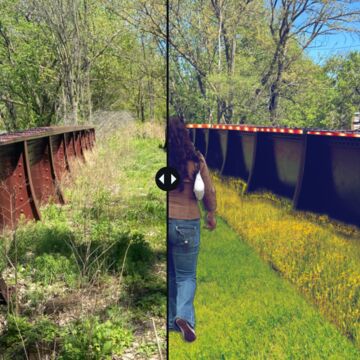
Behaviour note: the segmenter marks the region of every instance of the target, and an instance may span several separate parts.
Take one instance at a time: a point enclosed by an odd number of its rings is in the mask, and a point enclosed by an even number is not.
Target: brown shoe
[[[188,342],[193,342],[196,338],[195,332],[193,328],[190,326],[186,320],[179,318],[178,318],[174,320],[181,331],[184,339],[184,340]]]

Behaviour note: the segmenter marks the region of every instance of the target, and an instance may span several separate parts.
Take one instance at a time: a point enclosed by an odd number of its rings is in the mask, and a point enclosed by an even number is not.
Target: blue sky
[[[321,36],[314,41],[311,45],[312,46],[305,51],[316,63],[320,64],[324,64],[328,58],[334,55],[345,55],[352,51],[360,51],[360,34],[348,33],[342,33],[338,32],[331,35]],[[360,5],[360,1],[351,1],[350,8],[354,10],[359,9]],[[360,23],[358,22],[356,23],[352,23],[351,25],[360,31]]]
[[[334,55],[345,55],[352,51],[360,51],[360,36],[352,34],[336,33],[336,34],[320,37],[305,51],[315,62],[319,64],[323,64],[328,58]]]

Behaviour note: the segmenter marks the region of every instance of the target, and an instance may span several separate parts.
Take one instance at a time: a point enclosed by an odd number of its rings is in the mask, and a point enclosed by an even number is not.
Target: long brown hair
[[[183,179],[188,176],[187,163],[190,160],[192,160],[199,164],[199,157],[193,143],[191,141],[189,136],[189,132],[184,123],[183,118],[179,117],[171,117],[169,121],[167,141],[167,148],[168,152],[169,166],[174,167],[178,172],[180,176],[179,190],[183,192],[184,186]]]

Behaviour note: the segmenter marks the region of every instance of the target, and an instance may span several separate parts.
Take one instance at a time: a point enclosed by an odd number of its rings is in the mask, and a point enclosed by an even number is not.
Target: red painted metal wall
[[[69,160],[76,157],[85,160],[84,154],[86,150],[91,150],[94,145],[95,137],[95,130],[91,127],[47,127],[0,135],[0,229],[15,227],[20,217],[39,220],[41,216],[39,206],[47,202],[51,199],[59,203],[65,202],[59,185],[61,179],[65,173],[70,171]],[[4,280],[0,276],[0,300],[8,302],[11,292],[11,288],[7,286]]]
[[[84,161],[84,154],[86,150],[91,150],[94,145],[95,131],[93,127],[48,127],[0,135],[0,229],[7,227],[14,227],[21,216],[30,219],[40,219],[41,215],[38,207],[51,199],[59,204],[64,202],[59,184],[62,177],[65,173],[70,171],[69,160],[77,157]]]

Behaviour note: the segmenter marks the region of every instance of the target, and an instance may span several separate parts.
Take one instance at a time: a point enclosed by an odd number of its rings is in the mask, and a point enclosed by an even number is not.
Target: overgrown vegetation
[[[156,357],[160,348],[165,352],[166,282],[165,258],[166,254],[166,199],[163,192],[155,187],[153,177],[159,167],[165,165],[165,152],[158,147],[164,142],[163,126],[149,123],[142,125],[130,123],[116,130],[117,125],[113,124],[114,132],[99,140],[93,153],[87,155],[87,165],[75,162],[71,164],[72,174],[63,180],[62,186],[66,200],[65,206],[51,204],[43,208],[43,221],[23,223],[13,232],[4,233],[1,238],[3,258],[7,260],[2,266],[4,279],[15,289],[8,309],[2,307],[0,316],[7,325],[0,329],[0,353],[6,359],[42,359],[46,356],[56,359],[111,359],[118,358],[128,351],[133,356]],[[160,343],[156,342],[155,330],[160,338]]]
[[[337,0],[317,1],[286,0],[282,1],[222,0],[202,1],[184,0],[171,2],[170,14],[171,44],[170,72],[171,102],[174,112],[184,115],[191,122],[211,122],[284,125],[299,127],[349,128],[354,111],[359,111],[359,92],[354,84],[359,74],[358,52],[342,56],[334,56],[347,34],[352,34],[353,44],[359,37],[360,8],[358,3]],[[331,36],[339,37],[343,37],[321,65],[315,62],[309,54],[314,54],[317,47],[331,47],[325,44]],[[150,13],[154,22],[160,24],[162,20],[156,14]],[[351,69],[345,73],[344,68]]]
[[[359,358],[360,352],[336,327],[325,320],[294,288],[275,273],[246,242],[246,238],[240,238],[222,219],[218,217],[218,227],[213,233],[202,229],[197,279],[198,278],[195,306],[197,321],[196,330],[198,338],[193,344],[185,343],[179,333],[170,332],[169,347],[170,359],[180,360],[184,359],[195,360],[220,359],[233,360],[266,359],[278,360],[293,359],[345,359],[354,360]],[[226,201],[219,197],[220,213],[224,212],[223,207],[225,202],[228,210],[233,206],[233,202],[227,203],[229,193],[217,186],[218,195],[224,193]],[[247,224],[246,214],[239,211],[237,221],[240,227]],[[255,228],[261,223],[254,223]]]
[[[165,114],[165,58],[162,53],[163,47],[156,38],[141,26],[143,15],[140,8],[131,1],[111,1],[71,0],[58,1],[46,0],[1,0],[0,5],[0,129],[13,130],[53,124],[74,124],[92,121],[92,113],[97,110],[130,110],[142,121],[162,118]],[[125,19],[125,15],[137,18],[133,23]],[[165,5],[159,8],[165,19]]]
[[[320,313],[335,324],[341,331],[360,348],[360,272],[359,268],[360,260],[359,231],[354,228],[330,222],[326,217],[312,216],[299,212],[292,211],[289,204],[270,195],[251,195],[241,196],[243,185],[240,180],[215,177],[215,182],[218,193],[218,212],[236,232],[284,277],[290,281],[311,302],[319,309]]]
[[[204,122],[208,120],[231,123],[277,124],[301,127],[349,128],[354,111],[359,111],[359,94],[357,83],[359,70],[358,52],[354,51],[341,56],[328,56],[322,65],[316,63],[309,55],[311,49],[327,42],[328,37],[350,34],[355,42],[359,35],[360,9],[356,2],[332,0],[326,1],[274,0],[213,0],[208,2],[188,0],[176,1],[169,1],[170,55],[170,103],[174,112],[185,115],[188,120]],[[76,123],[90,120],[94,110],[131,110],[142,120],[160,118],[165,115],[166,3],[151,1],[117,1],[66,0],[58,2],[47,0],[2,0],[0,13],[0,127],[8,130],[60,123]]]

